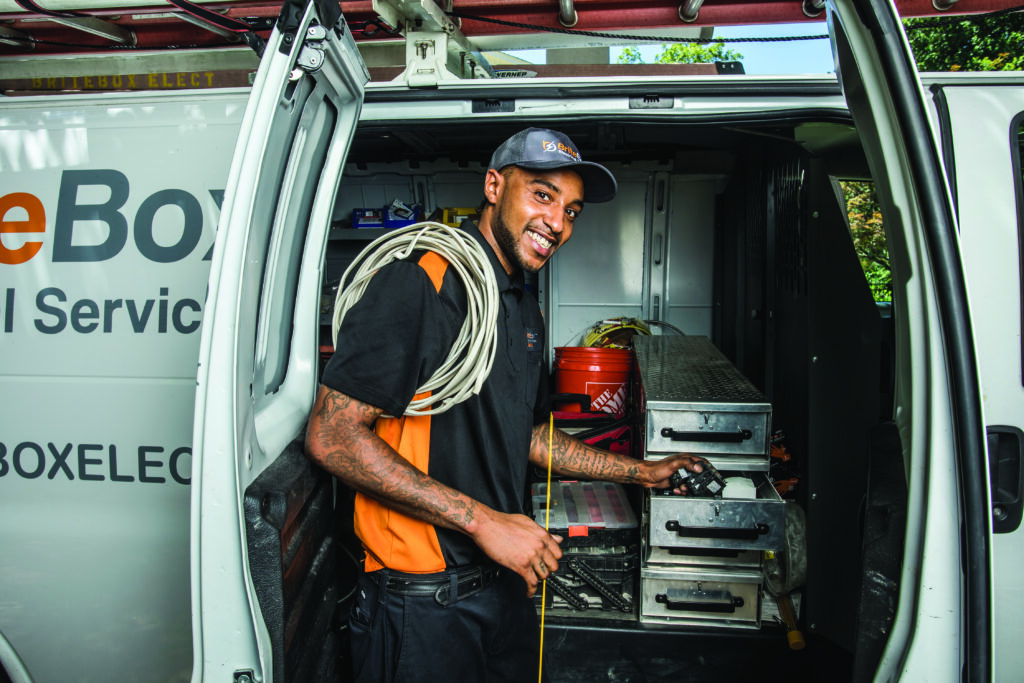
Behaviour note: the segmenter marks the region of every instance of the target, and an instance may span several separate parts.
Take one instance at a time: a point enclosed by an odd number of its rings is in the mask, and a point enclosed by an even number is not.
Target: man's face
[[[530,272],[537,272],[561,245],[568,241],[571,236],[574,222],[583,207],[583,181],[576,172],[565,169],[537,171],[513,167],[502,173],[490,169],[484,187],[489,200],[496,204],[491,224],[491,244],[497,248],[498,256],[508,273],[516,266]]]

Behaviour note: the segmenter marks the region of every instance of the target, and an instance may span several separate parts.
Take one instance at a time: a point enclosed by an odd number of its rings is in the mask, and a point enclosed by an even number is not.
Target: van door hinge
[[[253,670],[239,670],[234,672],[233,679],[234,683],[255,683],[255,679]]]
[[[309,73],[315,73],[321,69],[325,60],[325,52],[323,44],[327,37],[327,31],[323,26],[312,25],[307,28],[305,39],[296,62],[296,66]]]

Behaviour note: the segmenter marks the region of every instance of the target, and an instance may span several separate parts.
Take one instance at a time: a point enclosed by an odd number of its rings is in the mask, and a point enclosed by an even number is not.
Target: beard
[[[494,216],[491,222],[492,232],[501,250],[509,263],[514,263],[523,271],[534,273],[538,271],[543,264],[536,266],[526,263],[520,250],[520,243],[509,227],[503,215],[502,204],[497,204],[495,208]],[[528,223],[520,237],[520,240],[530,226]],[[557,249],[557,244],[553,247]]]

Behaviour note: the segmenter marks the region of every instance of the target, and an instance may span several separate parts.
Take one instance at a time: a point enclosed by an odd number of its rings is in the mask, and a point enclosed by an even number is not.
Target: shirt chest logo
[[[530,352],[541,352],[542,335],[542,331],[535,328],[526,328],[526,332],[527,350]]]

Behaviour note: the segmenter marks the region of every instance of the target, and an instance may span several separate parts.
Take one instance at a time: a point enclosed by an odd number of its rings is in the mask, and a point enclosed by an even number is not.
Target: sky
[[[782,74],[810,74],[833,73],[834,69],[829,41],[822,39],[779,42],[726,42],[725,47],[743,55],[744,73],[757,75]],[[826,35],[828,26],[823,22],[810,23],[720,27],[715,29],[714,38],[777,37]],[[662,47],[660,43],[640,43],[639,48],[645,62],[652,63]],[[534,63],[543,63],[544,50],[527,50],[513,53]],[[621,49],[612,47],[610,61],[615,64]]]
[[[741,53],[745,73],[758,75],[781,74],[832,73],[834,69],[829,39],[823,39],[764,43],[726,42],[725,47]],[[716,28],[714,36],[718,38],[811,36],[828,34],[825,22],[813,23],[764,25],[754,26],[735,26]],[[649,59],[645,53],[645,61],[653,61],[653,56],[660,52],[660,45],[653,47],[653,54]],[[649,48],[641,48],[642,55]]]

